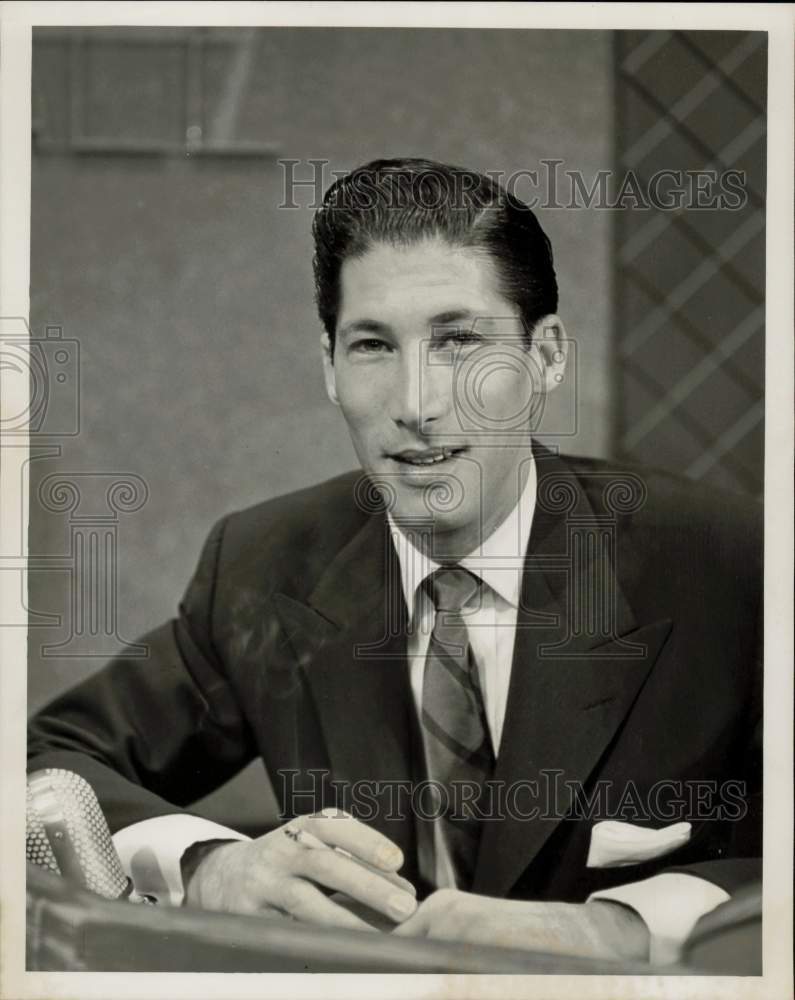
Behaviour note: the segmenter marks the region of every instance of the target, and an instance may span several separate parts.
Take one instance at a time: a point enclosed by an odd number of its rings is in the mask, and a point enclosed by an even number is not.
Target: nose
[[[451,368],[440,362],[422,341],[414,351],[405,351],[402,357],[398,375],[391,396],[391,416],[396,424],[420,435],[432,433],[433,427],[447,412],[450,406],[451,384]]]

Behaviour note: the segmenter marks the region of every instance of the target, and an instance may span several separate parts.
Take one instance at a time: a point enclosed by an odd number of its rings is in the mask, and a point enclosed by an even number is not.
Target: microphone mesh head
[[[61,874],[57,861],[51,847],[40,816],[36,812],[34,806],[34,794],[29,782],[26,793],[26,859],[39,867],[45,868],[57,874]]]
[[[128,892],[130,884],[123,870],[106,821],[93,790],[81,776],[67,770],[47,768],[37,772],[29,778],[27,796],[27,856],[30,861],[66,875],[56,857],[61,847],[72,852],[71,860],[77,862],[69,867],[79,869],[81,881],[87,889],[107,898],[116,899]],[[49,824],[57,824],[65,830],[64,844],[60,844],[55,849],[48,828]]]

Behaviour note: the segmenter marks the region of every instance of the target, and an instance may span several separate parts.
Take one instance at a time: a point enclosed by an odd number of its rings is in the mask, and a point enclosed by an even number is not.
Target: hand
[[[415,889],[410,883],[395,873],[403,864],[402,852],[392,841],[342,811],[330,810],[314,816],[303,816],[253,841],[226,843],[218,846],[200,861],[185,889],[185,904],[203,908],[244,913],[265,912],[285,914],[302,921],[372,931],[372,924],[353,911],[371,910],[390,918],[395,923],[407,919],[416,909]],[[311,849],[285,835],[285,827],[306,831],[331,847],[340,847],[353,857],[332,850]],[[320,887],[334,891],[361,906],[349,907],[333,900]]]
[[[600,900],[579,904],[496,899],[444,888],[434,893],[421,904],[415,914],[394,930],[395,935],[426,937],[601,959],[647,961],[649,952],[649,935],[645,924],[633,910],[616,903]]]

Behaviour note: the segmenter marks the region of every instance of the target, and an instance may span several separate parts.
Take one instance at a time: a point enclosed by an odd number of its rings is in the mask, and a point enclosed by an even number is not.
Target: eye
[[[439,346],[452,344],[456,346],[467,346],[483,343],[483,337],[471,330],[454,328],[440,333],[438,337],[434,338]]]
[[[385,342],[376,338],[364,338],[351,343],[349,350],[354,353],[371,354],[383,353],[389,349],[389,345]]]

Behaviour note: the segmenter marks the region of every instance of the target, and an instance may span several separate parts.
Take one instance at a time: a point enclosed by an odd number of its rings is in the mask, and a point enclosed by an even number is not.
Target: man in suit
[[[39,713],[30,730],[31,769],[56,765],[80,772],[93,785],[132,874],[147,861],[163,897],[212,908],[277,911],[303,920],[361,928],[375,913],[394,921],[397,934],[447,937],[603,957],[670,959],[697,919],[760,873],[761,539],[758,514],[743,499],[718,498],[670,475],[555,455],[531,437],[539,402],[565,379],[567,348],[549,242],[529,209],[482,174],[427,161],[405,160],[368,163],[332,185],[315,220],[315,274],[327,392],[344,416],[363,471],[232,514],[213,528],[176,620],[147,636],[148,661],[119,659]],[[267,766],[287,824],[253,841],[190,814],[189,806],[258,755]]]

